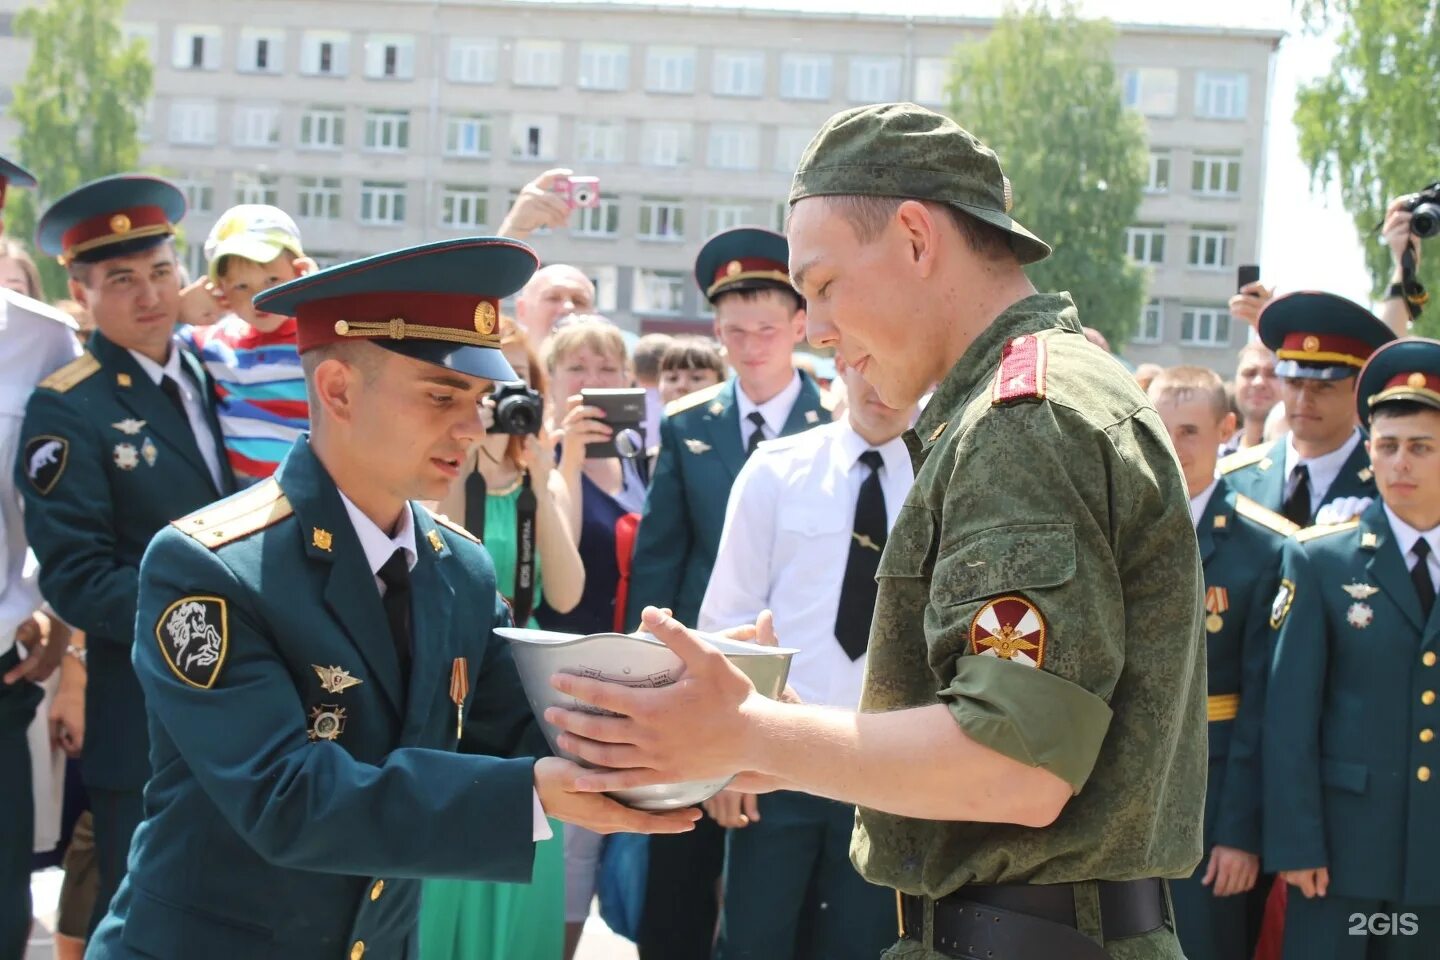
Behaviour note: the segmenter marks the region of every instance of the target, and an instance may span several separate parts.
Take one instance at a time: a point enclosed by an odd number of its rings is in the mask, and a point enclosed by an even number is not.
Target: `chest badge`
[[[804,418],[807,424],[815,424],[819,422],[819,415],[817,411],[813,410],[810,410],[805,412]]]
[[[1373,610],[1367,603],[1357,601],[1348,608],[1346,618],[1350,625],[1358,629],[1363,629],[1369,626],[1373,621]]]
[[[710,445],[701,440],[692,438],[688,438],[683,441],[691,454],[702,454],[712,449]]]
[[[312,529],[312,544],[318,549],[329,552],[332,548],[333,536],[329,531],[317,527]]]
[[[110,425],[123,434],[132,436],[138,435],[145,426],[148,421],[132,418],[128,418]]]
[[[158,457],[158,449],[151,439],[147,437],[142,444],[140,450],[140,454],[148,466],[153,467]]]
[[[119,443],[114,447],[112,455],[114,463],[119,469],[127,471],[133,470],[139,465],[140,459],[139,450],[131,443]]]
[[[338,705],[323,704],[312,708],[310,716],[311,722],[308,734],[310,740],[336,740],[343,732],[346,719],[346,710]]]
[[[363,681],[354,677],[341,667],[337,666],[323,666],[316,664],[311,664],[319,679],[323,690],[328,693],[339,694],[350,688],[361,684]]]
[[[437,554],[442,552],[444,548],[444,544],[442,539],[437,530],[433,529],[427,532],[426,537],[428,543]]]
[[[1353,599],[1360,601],[1365,600],[1379,592],[1379,588],[1365,583],[1356,582],[1342,586],[1345,593]]]
[[[1227,587],[1213,586],[1207,589],[1205,600],[1205,607],[1207,614],[1205,621],[1206,630],[1212,634],[1220,632],[1224,625],[1223,614],[1229,610],[1228,593]]]

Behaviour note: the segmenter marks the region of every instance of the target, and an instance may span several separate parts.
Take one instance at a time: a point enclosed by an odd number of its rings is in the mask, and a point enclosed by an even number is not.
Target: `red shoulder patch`
[[[1004,348],[999,369],[993,385],[992,405],[999,405],[1018,401],[1043,399],[1045,395],[1045,381],[1047,354],[1043,340],[1033,335],[1021,335],[1010,340]]]

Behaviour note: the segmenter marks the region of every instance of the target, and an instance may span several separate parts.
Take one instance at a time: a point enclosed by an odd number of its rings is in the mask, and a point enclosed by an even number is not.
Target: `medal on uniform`
[[[364,682],[349,674],[346,670],[338,666],[324,666],[316,664],[311,664],[319,679],[323,690],[328,693],[337,694]]]
[[[147,437],[142,444],[140,451],[141,455],[148,466],[153,467],[158,457],[158,449],[151,439]]]
[[[461,738],[463,727],[463,706],[468,693],[468,660],[464,657],[454,658],[452,666],[452,674],[450,684],[450,697],[456,706],[457,714],[457,740]]]
[[[148,421],[132,418],[127,418],[110,425],[115,429],[126,435],[137,436],[145,426]]]
[[[1356,582],[1342,586],[1346,594],[1355,600],[1362,601],[1367,599],[1379,591],[1379,588],[1365,583]]]
[[[1223,627],[1223,619],[1221,615],[1229,610],[1227,587],[1213,586],[1206,589],[1205,608],[1208,614],[1205,620],[1205,626],[1207,631],[1212,634],[1220,632]]]
[[[683,441],[691,454],[701,454],[710,450],[711,446],[700,439],[688,438]]]
[[[115,446],[113,452],[113,461],[119,469],[127,471],[135,469],[140,461],[139,453],[134,445],[129,443],[120,443]]]
[[[1357,601],[1350,606],[1347,612],[1347,622],[1352,626],[1358,629],[1363,629],[1369,626],[1373,621],[1373,610],[1369,605],[1363,602]]]
[[[336,740],[342,734],[346,718],[346,710],[338,705],[323,704],[312,708],[309,735],[310,741],[321,740]]]

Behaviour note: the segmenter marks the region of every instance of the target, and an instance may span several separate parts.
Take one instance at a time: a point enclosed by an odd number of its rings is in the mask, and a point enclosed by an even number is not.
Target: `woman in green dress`
[[[465,482],[474,471],[485,480],[484,543],[494,563],[499,589],[512,603],[516,601],[517,512],[527,470],[536,502],[536,566],[531,611],[540,605],[543,573],[544,599],[549,608],[572,609],[580,599],[585,579],[576,541],[567,521],[566,484],[553,468],[549,438],[487,434],[472,453],[448,497],[438,505],[439,512],[462,524],[467,515]],[[425,880],[420,913],[420,960],[561,960],[563,951],[565,875],[561,824],[551,819],[553,838],[537,844],[531,884],[508,884],[447,880]],[[544,369],[525,340],[508,317],[501,320],[502,349],[519,376],[544,395]],[[493,416],[493,405],[486,401],[487,425]],[[532,616],[524,626],[537,626]]]

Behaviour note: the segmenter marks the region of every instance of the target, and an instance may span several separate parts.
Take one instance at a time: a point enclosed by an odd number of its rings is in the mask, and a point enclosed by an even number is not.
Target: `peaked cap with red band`
[[[539,266],[535,252],[523,243],[503,238],[481,237],[439,241],[337,265],[266,290],[254,299],[255,308],[296,318],[299,353],[353,339],[366,339],[389,350],[469,375],[497,381],[518,379],[500,349],[499,302],[522,288]]]
[[[0,234],[3,234],[4,225],[3,220],[3,212],[7,187],[11,185],[22,187],[32,188],[36,186],[36,181],[33,175],[22,167],[0,155]]]
[[[1361,424],[1368,428],[1373,412],[1388,402],[1409,401],[1440,410],[1440,341],[1426,338],[1408,337],[1392,342],[1375,351],[1360,374],[1356,389],[1356,405]]]
[[[91,263],[139,253],[156,246],[174,234],[176,226],[185,215],[186,203],[183,193],[168,181],[148,175],[122,174],[96,180],[78,187],[55,202],[41,217],[37,230],[37,244],[44,251],[55,256],[62,263]]]
[[[1260,338],[1277,355],[1276,376],[1291,379],[1339,380],[1356,376],[1374,351],[1396,337],[1389,327],[1363,307],[1336,295],[1317,292],[1296,292],[1274,299],[1262,310],[1258,322]]]
[[[788,244],[784,236],[771,230],[755,227],[741,227],[717,233],[704,244],[696,259],[695,274],[698,286],[712,305],[724,293],[772,288],[794,292],[788,272]]]

